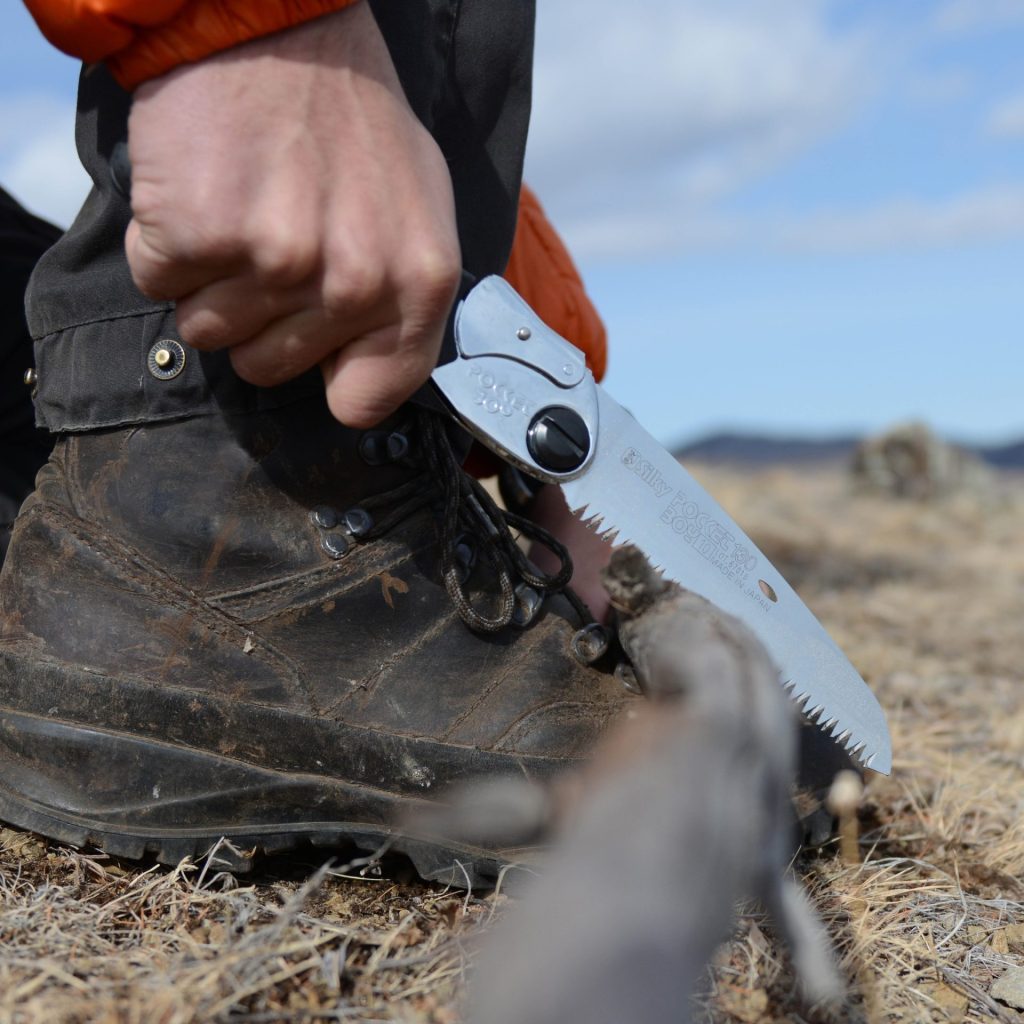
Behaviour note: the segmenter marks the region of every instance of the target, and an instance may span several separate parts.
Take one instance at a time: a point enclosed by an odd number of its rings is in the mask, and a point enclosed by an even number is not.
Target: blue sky
[[[1024,0],[656,0],[588,0],[582,21],[579,0],[542,0],[528,176],[571,245],[612,335],[610,390],[666,442],[721,428],[821,434],[878,429],[908,417],[923,418],[949,435],[992,442],[1024,434]],[[85,187],[70,146],[75,64],[47,49],[17,2],[0,13],[0,181],[39,211],[66,222]]]

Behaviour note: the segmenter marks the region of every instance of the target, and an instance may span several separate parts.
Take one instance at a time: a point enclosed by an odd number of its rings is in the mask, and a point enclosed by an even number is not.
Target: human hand
[[[176,301],[178,329],[188,344],[205,351],[227,348],[238,376],[254,384],[272,387],[320,364],[324,373],[328,404],[336,418],[354,427],[372,427],[424,383],[435,365],[461,266],[450,177],[442,153],[410,109],[368,4],[360,4],[183,67],[138,87],[129,123],[133,218],[125,238],[128,260],[138,287],[151,298]]]

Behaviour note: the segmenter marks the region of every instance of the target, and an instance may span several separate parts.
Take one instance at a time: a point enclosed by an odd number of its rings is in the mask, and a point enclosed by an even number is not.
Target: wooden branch
[[[796,767],[796,722],[765,649],[745,627],[698,597],[659,579],[637,550],[616,551],[605,583],[622,619],[620,636],[652,700],[611,735],[596,754],[579,802],[535,885],[495,931],[483,953],[469,1019],[478,1024],[658,1024],[689,1020],[692,996],[716,947],[731,933],[739,899],[761,898],[794,951],[794,959],[811,1000],[835,999],[841,990],[826,936],[805,899],[785,873],[794,847],[790,793]]]

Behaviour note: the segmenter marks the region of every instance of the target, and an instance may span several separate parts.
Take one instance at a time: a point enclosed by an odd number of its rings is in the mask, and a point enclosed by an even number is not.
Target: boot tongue
[[[421,471],[412,458],[416,444],[392,442],[406,451],[400,462],[389,458],[386,444],[383,459],[371,465],[361,454],[365,433],[338,425],[322,400],[246,415],[212,415],[76,436],[69,440],[67,469],[72,478],[75,512],[144,555],[185,585],[200,592],[240,590],[329,565],[347,552],[346,514],[373,498],[415,480]],[[388,434],[399,434],[397,417]],[[323,527],[330,513],[331,527]]]

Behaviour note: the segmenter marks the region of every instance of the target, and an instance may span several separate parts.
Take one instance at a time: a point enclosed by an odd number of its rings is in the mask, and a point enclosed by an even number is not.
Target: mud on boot
[[[544,780],[579,761],[631,698],[611,671],[585,666],[572,653],[572,638],[585,623],[567,595],[519,587],[519,608],[508,608],[514,565],[483,522],[480,501],[464,477],[454,478],[442,427],[423,413],[364,434],[340,427],[317,401],[251,415],[208,416],[63,437],[19,517],[0,581],[0,819],[55,839],[135,858],[149,853],[165,863],[202,855],[223,836],[241,850],[279,851],[303,842],[374,849],[389,839],[425,876],[461,884],[484,883],[525,851],[425,842],[393,825],[459,781],[514,775]],[[450,597],[469,598],[461,616],[479,614],[488,632],[467,629]]]

